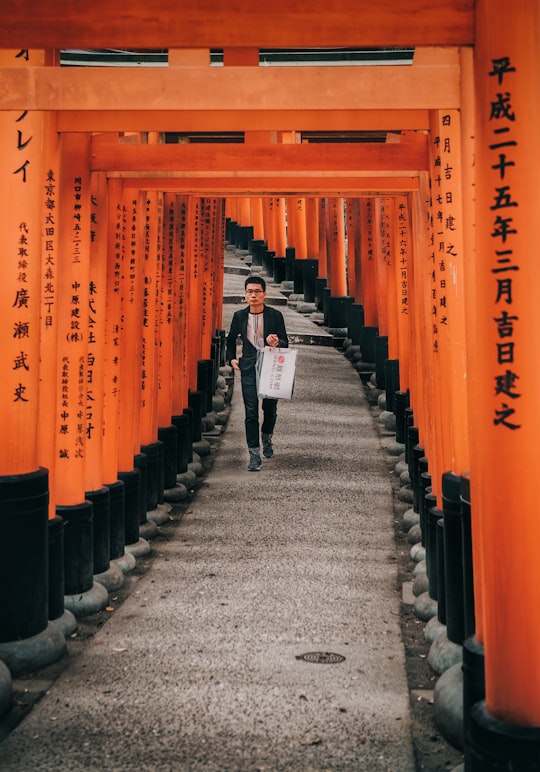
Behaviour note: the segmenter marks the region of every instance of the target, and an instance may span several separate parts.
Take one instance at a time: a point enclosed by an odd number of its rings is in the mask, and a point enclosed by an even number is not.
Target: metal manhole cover
[[[295,659],[317,664],[335,664],[343,662],[346,658],[344,656],[336,653],[326,652],[309,652],[301,655],[297,655]]]

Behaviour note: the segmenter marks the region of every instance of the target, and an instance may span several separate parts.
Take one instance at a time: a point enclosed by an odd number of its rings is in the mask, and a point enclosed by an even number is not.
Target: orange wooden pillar
[[[329,327],[343,329],[348,327],[350,319],[350,307],[353,301],[347,294],[346,250],[345,245],[345,218],[344,199],[339,197],[328,198],[328,228],[327,232],[328,252],[328,281],[329,293],[327,301],[326,322]]]
[[[141,256],[144,233],[143,224],[144,198],[139,190],[125,188],[122,197],[122,240],[119,250],[119,269],[120,313],[118,331],[120,347],[120,362],[118,426],[119,435],[118,456],[119,478],[124,481],[126,494],[125,521],[125,535],[128,551],[139,543],[139,527],[146,517],[146,493],[145,458],[141,457],[140,448],[141,396],[142,391],[141,368],[143,305],[143,269]]]
[[[264,240],[265,236],[263,210],[263,201],[262,197],[259,196],[250,198],[251,214],[251,224],[253,225],[254,233],[254,239],[260,240]]]
[[[202,356],[202,336],[201,332],[203,312],[203,263],[202,250],[203,228],[203,199],[199,197],[190,197],[188,203],[187,232],[187,316],[187,366],[189,402],[193,417],[193,440],[198,442],[201,438],[201,425],[203,413],[202,394],[198,387],[198,364]]]
[[[102,446],[101,451],[102,479],[110,493],[110,560],[123,560],[125,569],[133,568],[135,563],[132,556],[125,556],[126,532],[126,503],[131,508],[134,488],[140,475],[137,470],[119,477],[119,413],[120,385],[122,366],[120,329],[121,325],[121,289],[122,251],[125,238],[125,215],[122,182],[118,179],[108,180],[106,199],[101,203],[106,212],[100,212],[98,224],[100,228],[106,222],[106,248],[107,268],[106,283],[105,344],[103,362]]]
[[[419,175],[420,189],[412,197],[413,257],[414,288],[413,303],[414,332],[413,343],[415,354],[411,371],[411,405],[414,411],[414,423],[419,432],[420,445],[429,461],[429,468],[432,480],[432,491],[435,496],[439,497],[442,472],[438,447],[443,428],[440,424],[439,404],[436,389],[438,366],[438,334],[433,297],[436,292],[436,275],[434,271],[435,261],[429,177],[426,172]]]
[[[177,249],[177,258],[175,264],[175,271],[173,307],[173,360],[172,383],[172,422],[177,430],[177,473],[187,472],[189,462],[192,457],[192,425],[188,394],[188,354],[187,315],[189,310],[187,285],[188,255],[188,214],[189,200],[188,196],[165,193],[164,230],[164,243],[167,250]]]
[[[395,200],[394,255],[394,268],[396,276],[395,291],[395,301],[397,312],[398,355],[399,362],[399,384],[401,391],[406,392],[410,386],[410,373],[412,322],[411,315],[411,294],[413,287],[412,236],[409,198],[405,196],[396,196]]]
[[[187,310],[188,334],[187,338],[188,346],[188,387],[191,392],[197,391],[197,362],[201,356],[201,328],[202,306],[202,262],[201,249],[202,227],[202,199],[198,197],[190,197],[188,202],[187,261],[187,300],[188,306]]]
[[[360,270],[362,277],[362,299],[364,323],[360,335],[360,344],[363,362],[375,363],[375,340],[379,331],[376,244],[377,240],[376,235],[375,199],[370,197],[362,197],[359,201],[360,241]]]
[[[535,454],[538,432],[537,410],[540,375],[540,335],[537,316],[539,279],[533,252],[536,239],[540,150],[535,129],[540,117],[540,94],[538,36],[540,9],[535,2],[514,8],[502,2],[477,2],[475,73],[478,129],[477,154],[477,253],[475,323],[478,339],[475,381],[479,392],[471,414],[472,430],[481,433],[482,441],[471,460],[472,512],[480,511],[482,525],[485,675],[486,701],[472,711],[471,742],[484,761],[484,769],[493,769],[502,756],[507,769],[519,765],[532,770],[540,754],[540,610],[538,602],[540,571],[537,549],[539,536]]]
[[[274,197],[270,196],[263,197],[263,216],[264,236],[268,249],[274,251],[276,226],[275,219],[273,215],[274,209]]]
[[[319,271],[319,277],[328,278],[328,267],[329,263],[328,244],[328,229],[329,223],[328,210],[328,198],[324,197],[317,200],[319,204],[318,219],[319,240],[318,245]]]
[[[107,601],[107,590],[94,582],[93,503],[86,496],[87,465],[88,359],[89,347],[91,208],[91,181],[89,169],[90,136],[83,134],[64,134],[61,139],[60,209],[63,216],[59,226],[58,259],[58,376],[56,418],[56,455],[55,486],[52,492],[58,513],[64,520],[65,558],[64,562],[66,607],[75,612],[84,607],[94,610],[104,607]],[[89,601],[81,602],[85,594]]]
[[[212,224],[213,230],[213,282],[214,286],[212,318],[214,334],[222,328],[223,320],[223,301],[224,279],[224,230],[225,226],[224,213],[224,198],[217,198],[215,201],[215,213]],[[256,200],[261,204],[261,218],[262,216],[262,201],[260,198]],[[261,234],[258,238],[262,238]]]
[[[346,216],[348,243],[347,265],[348,269],[348,279],[349,293],[358,304],[362,302],[361,268],[360,255],[360,233],[359,210],[359,199],[352,197],[346,198]]]
[[[272,215],[275,221],[274,232],[274,250],[277,256],[284,256],[286,252],[287,241],[286,228],[286,199],[282,197],[274,197]]]
[[[47,573],[48,470],[42,466],[38,451],[40,352],[40,314],[45,290],[40,286],[41,260],[45,212],[43,207],[48,181],[44,158],[51,163],[55,159],[48,156],[50,145],[46,142],[44,116],[37,112],[7,111],[0,114],[0,134],[2,142],[2,156],[0,160],[0,213],[3,236],[3,273],[0,291],[3,327],[2,331],[0,434],[2,445],[0,465],[0,538],[4,546],[0,568],[0,642],[4,643],[47,633],[48,608]],[[1,51],[0,59],[1,66],[24,68],[43,63],[43,51]],[[49,180],[52,198],[56,194],[57,179],[53,166]],[[50,369],[45,376],[54,381],[54,369]],[[55,656],[60,656],[58,646],[54,645]],[[53,411],[53,404],[47,404],[48,411]]]
[[[399,390],[399,343],[398,320],[397,287],[397,274],[396,267],[397,261],[395,231],[396,227],[395,218],[395,203],[393,197],[386,197],[381,200],[381,221],[380,225],[382,268],[386,275],[386,313],[388,322],[386,336],[386,343],[382,340],[378,341],[381,351],[381,358],[385,357],[382,362],[377,361],[376,373],[381,370],[383,386],[386,390],[386,409],[394,413],[395,392]]]
[[[345,249],[344,214],[344,198],[332,197],[328,199],[328,230],[327,235],[329,247],[329,268],[328,272],[331,291],[333,296],[347,296],[346,258]]]
[[[143,304],[141,337],[142,341],[141,354],[141,412],[140,435],[142,446],[155,442],[159,426],[165,426],[170,422],[171,408],[171,387],[163,389],[166,395],[164,401],[169,410],[158,417],[158,394],[162,392],[158,379],[158,353],[160,348],[162,331],[160,321],[159,305],[161,298],[162,260],[163,196],[159,191],[147,191],[144,197],[144,241],[142,253],[143,288]]]
[[[111,493],[109,488],[103,484],[103,462],[104,444],[103,440],[105,356],[106,340],[107,262],[108,223],[107,218],[107,181],[104,173],[94,173],[91,178],[91,203],[90,274],[88,290],[88,332],[86,414],[85,473],[85,498],[93,503],[93,574],[103,574],[110,569],[111,545]],[[110,580],[116,587],[122,583],[122,574],[119,570],[100,578],[106,586]]]
[[[319,260],[319,199],[314,197],[308,197],[306,200],[306,241],[307,257]]]
[[[476,357],[478,336],[476,332],[475,296],[477,280],[476,237],[476,211],[469,203],[476,201],[476,165],[474,54],[473,49],[465,48],[460,51],[461,79],[461,130],[463,193],[464,254],[466,258],[464,266],[466,330],[467,386],[469,410],[473,410],[479,395],[476,382]],[[462,474],[462,507],[464,518],[464,531],[472,540],[470,560],[465,569],[465,591],[472,592],[474,604],[466,609],[466,632],[468,636],[463,645],[464,653],[464,731],[467,738],[470,724],[470,703],[480,696],[477,688],[468,688],[469,674],[475,674],[475,684],[483,684],[484,664],[483,642],[484,638],[484,620],[483,543],[482,510],[471,512],[470,469]],[[481,458],[482,435],[476,435],[474,422],[469,419],[469,458]]]
[[[466,347],[463,197],[463,191],[460,112],[456,110],[432,112],[431,119],[432,195],[436,285],[434,289],[434,311],[438,329],[438,381],[434,397],[437,401],[437,409],[441,414],[440,423],[442,431],[438,445],[441,479],[440,484],[442,509],[444,521],[445,583],[445,600],[447,635],[450,641],[462,645],[466,637],[466,604],[472,605],[472,593],[464,583],[464,562],[471,550],[470,538],[464,536],[461,500],[462,476],[469,468],[468,436],[469,432]]]
[[[288,240],[288,245],[295,247],[295,257],[300,260],[308,258],[307,244],[306,199],[297,197],[287,199],[287,214],[289,223],[293,223],[292,232],[294,235],[294,241]]]

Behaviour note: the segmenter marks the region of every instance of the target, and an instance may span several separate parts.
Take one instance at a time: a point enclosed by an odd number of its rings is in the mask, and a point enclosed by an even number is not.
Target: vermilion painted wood
[[[30,473],[38,466],[36,435],[39,411],[40,312],[41,308],[40,276],[41,240],[44,226],[45,210],[41,209],[46,181],[44,169],[41,164],[40,148],[44,127],[42,114],[28,115],[21,121],[21,113],[0,113],[0,139],[3,151],[0,161],[0,202],[3,226],[3,275],[0,287],[0,304],[3,312],[0,390],[2,407],[0,411],[0,435],[2,439],[2,452],[0,456],[0,474],[5,475]],[[12,54],[0,51],[0,61],[18,64],[24,68],[24,61],[14,59]],[[49,403],[46,408],[51,411],[53,404]],[[49,377],[55,378],[53,369]],[[54,342],[49,339],[54,352]]]
[[[191,195],[207,195],[218,194],[229,197],[255,196],[276,197],[276,193],[305,197],[311,195],[324,197],[325,193],[345,197],[349,195],[395,193],[418,190],[418,174],[393,176],[390,172],[387,176],[374,175],[368,177],[362,173],[355,177],[328,173],[322,177],[315,173],[311,176],[298,175],[293,177],[279,174],[274,176],[254,177],[236,175],[216,177],[212,176],[184,176],[179,173],[158,175],[150,178],[146,174],[125,172],[120,174],[110,174],[109,178],[120,177],[126,188],[140,188],[182,192]]]
[[[124,171],[159,172],[254,172],[262,176],[267,172],[283,172],[287,174],[312,171],[319,172],[329,171],[352,172],[357,171],[381,173],[385,171],[396,173],[428,169],[427,139],[423,134],[419,142],[411,143],[407,142],[391,144],[381,143],[339,143],[279,145],[212,144],[185,144],[133,145],[101,140],[99,136],[93,141],[91,162],[93,171],[120,172]]]
[[[22,6],[19,0],[4,0],[2,10],[3,22],[0,34],[0,47],[67,48],[212,48],[238,47],[240,35],[243,47],[311,47],[443,45],[470,45],[474,39],[473,0],[382,0],[375,4],[366,0],[337,0],[330,6],[322,0],[302,0],[291,5],[287,0],[275,0],[270,4],[262,4],[257,0],[235,0],[231,2],[200,0],[196,4],[178,3],[173,0],[154,0],[150,8],[145,0],[133,0],[127,7],[100,0],[86,6],[63,0],[51,0],[46,4],[33,0],[27,0]]]
[[[236,110],[316,110],[320,111],[376,109],[395,110],[418,110],[459,107],[459,81],[460,73],[457,50],[452,48],[454,60],[408,66],[396,65],[361,67],[191,67],[137,67],[135,78],[132,68],[116,67],[112,78],[110,67],[0,67],[0,109],[138,111],[178,112]]]
[[[347,281],[344,224],[344,199],[339,197],[333,197],[328,199],[328,227],[327,232],[328,254],[328,272],[329,284],[332,296],[339,297],[348,295]]]
[[[121,246],[124,234],[123,195],[122,182],[117,179],[108,181],[108,189],[105,203],[107,223],[107,267],[106,300],[106,342],[104,355],[103,410],[103,455],[102,459],[103,479],[106,485],[116,482],[119,470],[119,423],[118,418],[120,394],[120,380],[122,370],[120,324],[122,299],[120,275],[121,255]],[[122,471],[129,471],[131,468]]]
[[[90,282],[87,292],[87,310],[89,331],[88,340],[87,373],[86,429],[85,444],[85,491],[98,491],[105,482],[103,474],[104,441],[103,422],[105,366],[107,319],[107,257],[108,235],[107,200],[107,182],[105,173],[91,174],[91,201],[92,235],[90,242]],[[107,477],[107,482],[112,482],[116,477],[116,469],[114,477]]]
[[[56,377],[57,381],[56,405],[50,407],[56,414],[56,451],[55,488],[50,492],[57,506],[79,505],[85,498],[86,420],[87,396],[88,335],[89,329],[90,231],[91,215],[90,206],[89,137],[85,135],[64,135],[61,140],[61,156],[58,211],[66,214],[59,223],[58,261],[56,269],[58,277],[58,340]]]
[[[400,110],[383,109],[373,110],[365,109],[305,110],[247,109],[243,106],[238,106],[234,109],[212,110],[192,110],[186,105],[185,109],[163,110],[154,110],[146,108],[119,110],[90,110],[80,111],[67,108],[58,113],[58,127],[60,131],[85,131],[104,132],[128,130],[135,131],[160,131],[177,132],[180,126],[185,133],[201,131],[238,132],[281,131],[285,130],[350,132],[355,131],[376,131],[408,129],[413,130],[427,130],[429,123],[427,109],[405,109]]]
[[[363,293],[365,326],[378,327],[378,306],[377,302],[376,267],[375,216],[375,198],[366,196],[360,199],[360,219],[361,259],[361,266]]]
[[[538,34],[540,27],[540,6],[532,1],[514,8],[503,2],[479,0],[475,68],[477,119],[477,244],[475,300],[471,310],[475,317],[473,327],[477,336],[476,365],[469,375],[476,384],[476,397],[471,415],[472,429],[482,438],[471,461],[472,512],[480,511],[483,534],[484,639],[487,710],[497,719],[516,726],[540,727],[540,626],[538,538],[538,476],[534,450],[538,437],[538,398],[540,379],[540,330],[538,322],[539,275],[536,254],[540,147],[536,130],[540,119],[540,94]],[[501,560],[507,557],[506,570],[501,570]]]

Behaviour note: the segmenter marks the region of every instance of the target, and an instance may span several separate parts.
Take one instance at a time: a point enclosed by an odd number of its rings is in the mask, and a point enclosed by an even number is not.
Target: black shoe
[[[255,451],[249,450],[250,460],[247,468],[249,472],[259,471],[261,468],[261,458],[259,452]]]
[[[263,444],[263,456],[266,458],[272,458],[274,454],[272,443],[271,439],[263,439],[262,446]]]

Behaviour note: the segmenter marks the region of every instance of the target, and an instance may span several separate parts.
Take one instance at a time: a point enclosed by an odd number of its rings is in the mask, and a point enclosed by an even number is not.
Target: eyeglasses
[[[257,290],[246,290],[246,295],[252,294],[256,295],[265,293],[264,292],[264,290],[260,289],[255,289]]]

